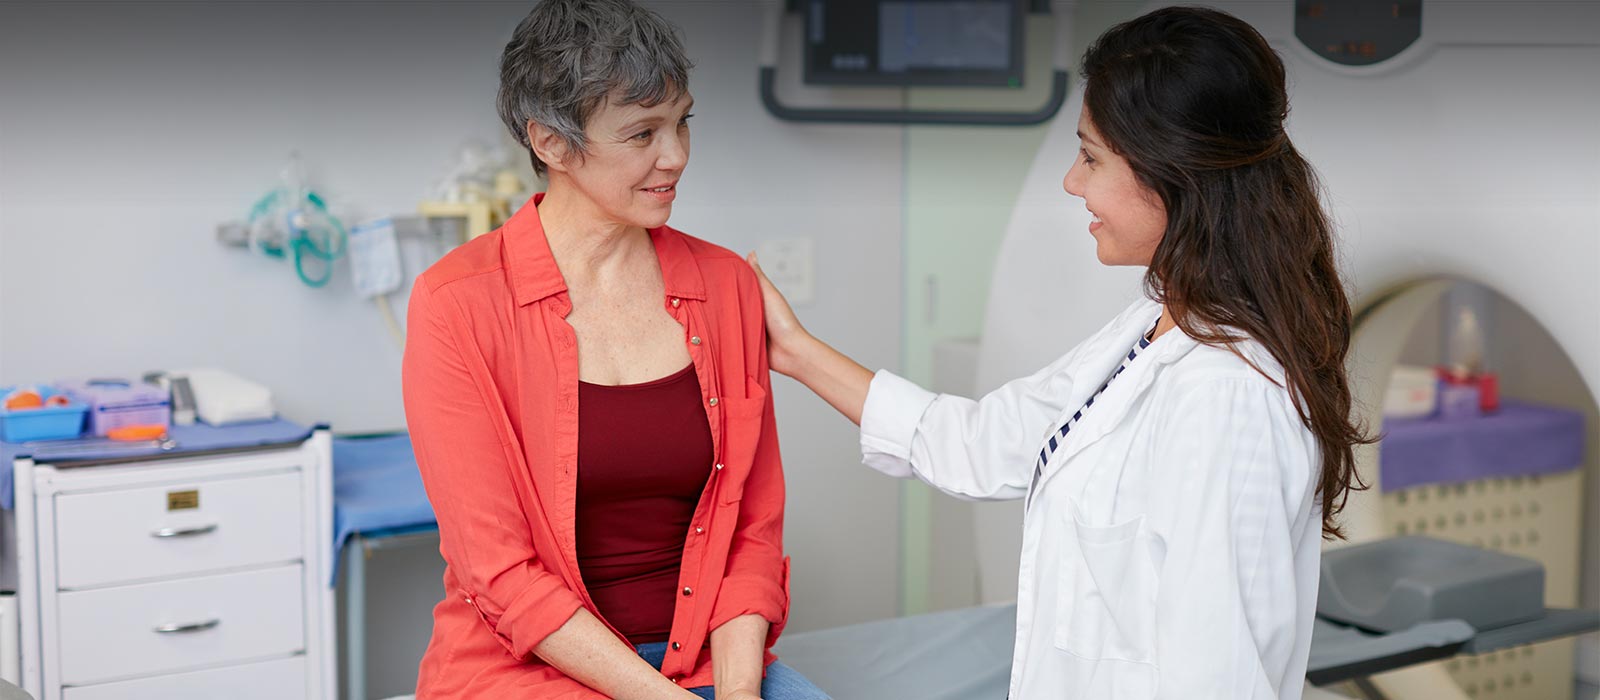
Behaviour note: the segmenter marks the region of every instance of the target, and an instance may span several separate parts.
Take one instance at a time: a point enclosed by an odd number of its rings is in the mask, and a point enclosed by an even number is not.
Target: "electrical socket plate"
[[[798,306],[811,303],[815,298],[814,239],[798,237],[767,240],[757,247],[757,256],[764,272],[773,283],[785,296],[791,305]]]

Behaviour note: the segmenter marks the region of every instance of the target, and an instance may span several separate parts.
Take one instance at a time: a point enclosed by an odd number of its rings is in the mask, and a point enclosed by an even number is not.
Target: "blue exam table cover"
[[[176,446],[169,451],[158,447],[105,444],[91,437],[79,438],[93,443],[77,441],[55,441],[20,444],[0,442],[0,507],[8,510],[14,508],[14,460],[22,455],[32,456],[36,462],[66,465],[76,462],[148,458],[154,456],[171,456],[212,451],[299,443],[311,437],[314,428],[281,419],[219,427],[197,423],[189,426],[171,426],[169,436]],[[58,450],[71,445],[82,447],[73,450],[70,457],[51,458],[52,447]]]
[[[434,526],[436,520],[418,471],[409,435],[398,434],[368,438],[337,438],[333,440],[335,563],[341,561],[339,554],[349,537],[356,533],[374,533]]]

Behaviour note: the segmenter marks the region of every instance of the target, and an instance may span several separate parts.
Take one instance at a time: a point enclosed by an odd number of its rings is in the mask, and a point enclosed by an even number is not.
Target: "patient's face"
[[[646,228],[660,227],[668,221],[677,192],[677,184],[687,165],[690,147],[688,120],[693,104],[693,98],[687,92],[675,100],[647,107],[636,104],[603,103],[590,118],[585,130],[589,145],[587,154],[568,163],[565,168],[573,183],[598,209],[602,217],[621,224]]]
[[[1068,193],[1083,199],[1094,219],[1087,230],[1096,240],[1098,258],[1103,264],[1118,266],[1148,266],[1167,226],[1166,211],[1158,195],[1140,183],[1126,160],[1112,150],[1096,129],[1086,108],[1081,114],[1078,127],[1081,145],[1075,161],[1064,179],[1063,186]]]

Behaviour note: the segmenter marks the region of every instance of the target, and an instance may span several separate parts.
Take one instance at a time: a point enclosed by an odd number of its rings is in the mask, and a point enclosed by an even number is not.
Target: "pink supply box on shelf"
[[[120,427],[169,424],[171,415],[170,397],[167,391],[154,385],[120,379],[95,379],[58,382],[55,387],[88,406],[88,411],[86,432],[105,437],[109,431]]]

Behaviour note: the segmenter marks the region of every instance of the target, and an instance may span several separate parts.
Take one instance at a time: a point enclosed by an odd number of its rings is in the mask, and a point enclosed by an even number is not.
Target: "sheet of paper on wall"
[[[187,377],[194,397],[196,415],[202,422],[216,426],[267,420],[276,416],[271,393],[266,387],[223,370],[207,368],[182,371],[175,374]]]
[[[393,219],[385,218],[362,223],[351,230],[349,251],[354,283],[357,294],[364,298],[372,298],[390,293],[398,289],[402,281],[402,265]]]

